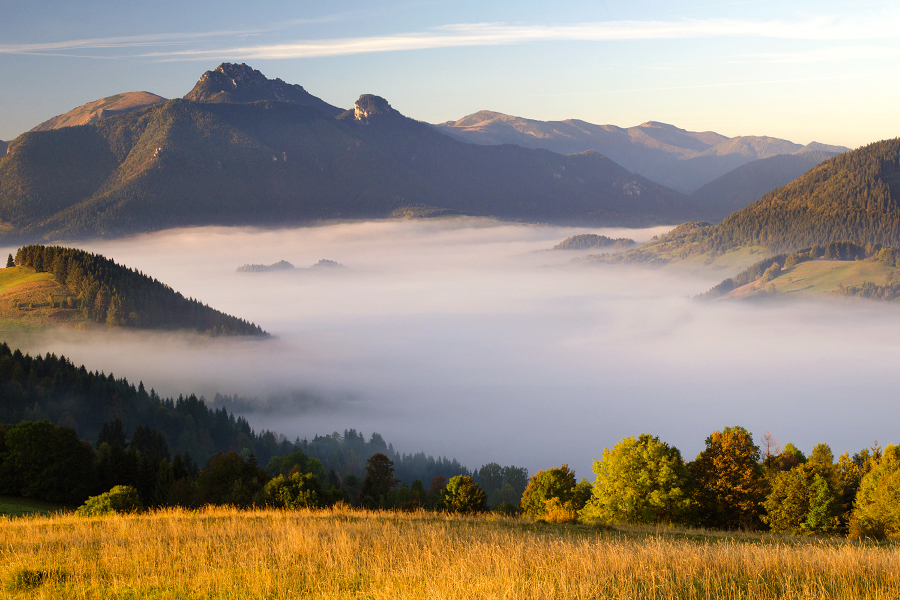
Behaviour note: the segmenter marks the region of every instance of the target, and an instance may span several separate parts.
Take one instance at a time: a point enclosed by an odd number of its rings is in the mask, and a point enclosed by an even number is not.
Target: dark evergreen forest
[[[53,273],[55,281],[68,289],[72,295],[58,301],[68,307],[80,309],[85,318],[112,326],[134,327],[150,329],[187,329],[217,335],[267,335],[260,327],[241,319],[227,315],[193,299],[186,298],[165,284],[104,257],[77,249],[54,246],[30,245],[18,249],[14,264],[32,268],[36,271]]]

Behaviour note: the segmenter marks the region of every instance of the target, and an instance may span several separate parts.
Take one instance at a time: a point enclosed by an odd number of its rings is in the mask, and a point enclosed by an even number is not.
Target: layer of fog
[[[582,229],[506,224],[476,218],[338,224],[286,230],[208,228],[175,230],[121,240],[77,244],[151,275],[187,295],[263,326],[275,339],[256,341],[114,331],[53,333],[15,341],[29,351],[63,353],[77,363],[139,381],[165,395],[196,392],[210,398],[217,392],[261,399],[260,406],[239,406],[254,426],[304,438],[352,427],[367,433],[378,431],[400,451],[453,456],[474,469],[489,460],[540,469],[568,462],[580,476],[590,476],[591,461],[622,437],[647,431],[679,447],[687,458],[694,458],[708,433],[728,425],[743,424],[760,439],[766,430],[808,452],[816,442],[827,441],[837,454],[897,440],[896,367],[900,356],[898,308],[873,302],[695,303],[689,298],[723,279],[723,274],[690,275],[633,267],[568,265],[573,253],[541,252],[573,233],[592,232],[644,240],[665,230]],[[324,258],[342,263],[347,269],[254,273],[236,273],[238,265],[284,260],[305,268]]]

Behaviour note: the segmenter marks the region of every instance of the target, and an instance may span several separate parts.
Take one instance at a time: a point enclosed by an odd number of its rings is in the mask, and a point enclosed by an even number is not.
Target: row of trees
[[[101,256],[76,249],[56,246],[31,245],[18,248],[14,259],[15,265],[29,267],[38,272],[52,273],[56,282],[68,289],[73,296],[67,302],[70,307],[79,309],[85,318],[112,326],[125,326],[152,329],[188,329],[217,334],[240,335],[265,335],[264,331],[256,325],[220,312],[196,300],[186,298],[163,283]]]
[[[839,534],[877,538],[900,535],[900,446],[876,447],[835,459],[827,444],[817,444],[808,458],[790,443],[782,449],[768,432],[761,449],[743,427],[727,427],[708,436],[704,450],[691,462],[684,461],[678,449],[648,434],[625,438],[594,462],[595,482],[579,481],[567,465],[541,471],[527,479],[527,470],[488,463],[472,475],[435,476],[427,489],[419,478],[408,484],[396,478],[394,461],[380,452],[367,459],[364,478],[348,473],[341,476],[298,448],[271,459],[263,469],[252,453],[245,457],[233,452],[215,454],[199,469],[187,453],[171,455],[164,434],[140,425],[127,440],[120,420],[105,423],[94,447],[79,440],[73,430],[43,421],[0,427],[0,492],[72,504],[103,491],[126,486],[126,496],[147,507],[225,504],[237,506],[320,507],[341,503],[372,508],[407,510],[422,509],[471,513],[489,510],[553,522],[670,523],[721,529],[760,529],[804,535]],[[109,497],[94,497],[86,508],[109,505]]]
[[[604,450],[602,459],[593,464],[597,477],[590,499],[579,512],[579,517],[588,521],[643,523],[680,523],[722,529],[761,529],[798,534],[822,534],[845,533],[859,537],[883,537],[900,533],[900,447],[872,448],[851,456],[847,452],[836,460],[827,444],[817,444],[808,458],[790,443],[780,450],[771,434],[764,436],[764,451],[754,442],[751,434],[742,427],[728,427],[709,436],[705,448],[694,461],[685,463],[677,449],[650,435],[625,438],[613,448]]]
[[[435,476],[428,491],[418,478],[410,486],[394,477],[394,463],[385,454],[377,453],[366,462],[363,479],[349,472],[341,476],[295,446],[289,453],[272,457],[263,469],[253,452],[217,452],[199,469],[188,452],[172,455],[163,432],[139,424],[127,439],[122,422],[118,419],[103,424],[94,446],[79,439],[74,430],[45,421],[20,423],[12,426],[0,426],[0,493],[28,497],[72,505],[79,504],[89,497],[119,486],[132,488],[144,507],[184,506],[195,507],[207,504],[225,504],[243,507],[258,505],[321,507],[339,502],[376,508],[433,508],[439,505],[441,491],[447,484],[447,477]]]

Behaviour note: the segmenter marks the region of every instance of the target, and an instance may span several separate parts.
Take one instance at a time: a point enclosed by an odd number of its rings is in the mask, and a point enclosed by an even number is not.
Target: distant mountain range
[[[177,226],[302,223],[318,219],[387,217],[401,215],[464,214],[536,221],[575,222],[615,225],[645,225],[706,218],[708,211],[699,202],[634,174],[594,151],[568,155],[510,145],[486,146],[463,143],[396,112],[384,98],[363,94],[350,110],[342,111],[308,94],[300,87],[269,79],[246,65],[225,64],[204,75],[187,97],[92,121],[86,125],[25,133],[11,143],[9,153],[0,160],[0,221],[7,236],[41,239],[120,235]]]
[[[85,104],[61,115],[52,118],[35,127],[30,131],[47,131],[64,127],[83,125],[96,122],[104,118],[129,112],[140,110],[148,106],[165,102],[166,98],[144,91],[135,91],[111,96]]]
[[[843,153],[849,148],[815,143],[804,146],[777,138],[754,136],[727,137],[714,132],[692,132],[659,122],[649,121],[638,126],[626,128],[610,125],[597,125],[574,119],[559,121],[541,121],[512,116],[490,111],[481,111],[458,120],[435,125],[437,129],[460,140],[482,145],[513,144],[529,148],[541,148],[564,154],[568,154],[592,150],[600,153],[633,172],[683,193],[691,193],[708,183],[744,164],[778,155],[818,152]]]
[[[8,145],[8,142],[3,142],[5,141],[0,140],[0,157],[4,156],[6,153]]]

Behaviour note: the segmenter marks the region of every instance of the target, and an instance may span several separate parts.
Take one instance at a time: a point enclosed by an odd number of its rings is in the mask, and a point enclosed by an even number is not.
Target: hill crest
[[[105,118],[116,115],[139,110],[157,104],[165,102],[166,98],[144,91],[134,91],[107,97],[87,103],[60,115],[50,118],[29,131],[47,131],[64,127],[78,126],[96,122]]]

